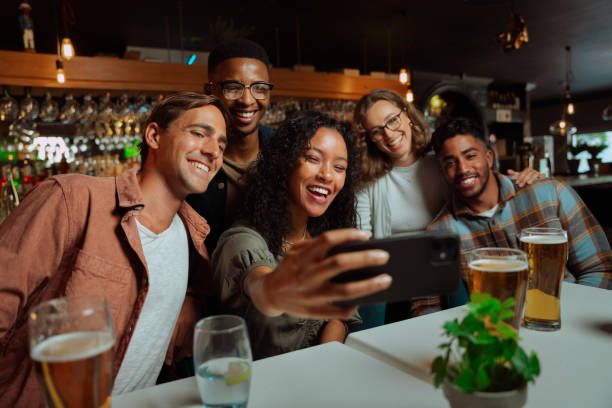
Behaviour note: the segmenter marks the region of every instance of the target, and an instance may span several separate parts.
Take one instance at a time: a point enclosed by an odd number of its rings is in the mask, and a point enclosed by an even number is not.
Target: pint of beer
[[[513,317],[505,321],[517,330],[518,330],[522,314],[527,284],[528,267],[526,254],[522,250],[506,248],[482,248],[473,250],[466,254],[469,270],[468,285],[471,293],[487,293],[503,302],[509,298],[514,298],[515,302]]]
[[[112,369],[114,338],[112,320],[106,300],[102,298],[86,296],[77,296],[50,300],[39,305],[31,312],[29,321],[30,343],[30,352],[47,406],[51,408],[67,407],[99,407],[110,408],[111,402],[110,395],[113,383]]]
[[[525,313],[522,326],[538,330],[560,330],[560,289],[567,258],[567,233],[563,229],[553,228],[527,228],[521,232],[520,238],[521,246],[528,256],[529,268],[528,286],[526,300]]]

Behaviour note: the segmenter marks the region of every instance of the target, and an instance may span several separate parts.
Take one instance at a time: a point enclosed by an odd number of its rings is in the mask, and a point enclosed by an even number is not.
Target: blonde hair
[[[386,154],[379,150],[366,131],[364,124],[367,113],[372,106],[377,102],[383,100],[387,101],[406,112],[409,119],[412,133],[412,147],[415,153],[418,158],[425,156],[429,150],[430,146],[431,133],[423,115],[413,104],[409,103],[394,91],[385,89],[376,89],[361,98],[357,104],[354,112],[353,121],[353,125],[357,135],[357,143],[362,151],[362,182],[365,184],[371,184],[386,174],[394,167],[391,158]]]

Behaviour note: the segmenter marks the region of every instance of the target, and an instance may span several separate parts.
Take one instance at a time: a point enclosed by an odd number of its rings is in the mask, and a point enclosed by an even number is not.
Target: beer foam
[[[532,235],[526,236],[520,238],[520,242],[539,244],[562,244],[567,242],[567,238],[562,236],[540,235]]]
[[[512,272],[525,270],[528,267],[526,262],[520,260],[506,259],[480,259],[475,261],[470,262],[468,266],[475,270],[491,272]]]
[[[50,337],[34,347],[31,352],[31,356],[33,360],[44,362],[65,362],[86,359],[99,354],[111,348],[114,344],[114,338],[109,333],[99,332],[77,332],[54,336]]]

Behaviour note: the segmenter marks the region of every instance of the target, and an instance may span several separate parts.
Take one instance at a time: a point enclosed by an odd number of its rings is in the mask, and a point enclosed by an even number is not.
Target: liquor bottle
[[[35,179],[33,176],[32,168],[29,162],[25,161],[22,165],[21,171],[22,175],[21,181],[23,189],[23,194],[26,194],[34,187]]]
[[[6,165],[1,167],[0,190],[0,223],[4,220],[19,203],[19,199],[13,181],[10,166]]]

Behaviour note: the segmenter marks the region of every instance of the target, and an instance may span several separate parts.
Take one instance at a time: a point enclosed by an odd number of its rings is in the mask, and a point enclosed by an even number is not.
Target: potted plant
[[[446,335],[451,339],[438,347],[446,352],[433,361],[432,372],[435,376],[433,384],[437,387],[441,385],[451,407],[492,407],[518,408],[523,406],[527,399],[527,382],[535,382],[535,378],[540,372],[539,360],[534,350],[528,355],[518,344],[518,332],[502,320],[513,316],[514,299],[510,298],[503,303],[487,294],[472,293],[472,301],[468,304],[469,312],[460,322],[456,319],[446,322],[443,326]]]
[[[583,151],[587,150],[587,143],[581,142],[575,145],[568,145],[568,151],[571,153],[572,157],[571,159],[567,159],[570,174],[578,174],[578,170],[580,162],[580,159],[577,159],[576,156]]]

